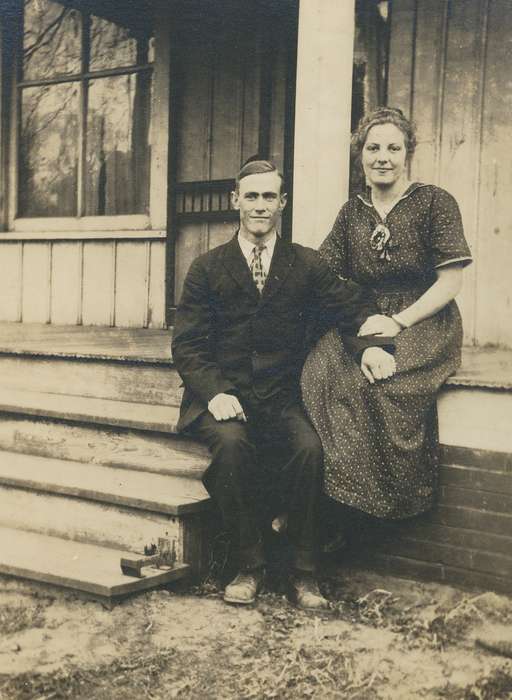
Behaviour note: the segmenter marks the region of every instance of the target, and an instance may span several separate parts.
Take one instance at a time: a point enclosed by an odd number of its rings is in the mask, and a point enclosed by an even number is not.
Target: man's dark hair
[[[276,172],[281,180],[281,187],[280,192],[282,195],[285,191],[285,184],[283,175],[271,161],[259,158],[258,156],[250,158],[244,163],[236,177],[235,184],[235,191],[238,192],[240,181],[246,176],[271,172]]]

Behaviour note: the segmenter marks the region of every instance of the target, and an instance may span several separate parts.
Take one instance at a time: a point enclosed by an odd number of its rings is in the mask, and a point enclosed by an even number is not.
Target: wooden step
[[[171,366],[155,364],[101,360],[93,360],[7,355],[0,354],[0,386],[6,389],[65,394],[162,405],[179,405],[182,393],[181,380],[176,370]]]
[[[65,587],[91,594],[108,600],[171,582],[183,577],[189,572],[190,568],[187,564],[176,564],[172,569],[158,569],[146,566],[142,571],[144,578],[134,578],[123,575],[120,569],[120,558],[132,555],[122,550],[107,548],[8,528],[0,527],[0,573]]]
[[[195,479],[201,479],[210,460],[207,448],[194,441],[171,434],[158,433],[115,427],[65,422],[59,419],[49,420],[40,417],[0,414],[0,450],[30,454],[85,463],[103,464],[121,468],[129,468],[167,475],[183,476]]]
[[[162,405],[103,399],[45,392],[37,392],[0,388],[0,411],[7,413],[55,418],[66,420],[169,433],[175,433],[179,412],[178,407]]]
[[[9,486],[13,486],[45,493],[60,494],[132,508],[177,516],[203,511],[209,502],[209,496],[200,481],[174,476],[167,476],[130,470],[42,457],[17,453],[0,452],[0,483]]]

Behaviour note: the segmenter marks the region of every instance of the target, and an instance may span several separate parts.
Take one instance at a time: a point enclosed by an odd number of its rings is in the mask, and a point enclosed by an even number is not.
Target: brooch
[[[392,247],[391,234],[388,227],[382,223],[378,223],[371,235],[370,242],[372,249],[379,252],[379,259],[388,261],[391,259],[389,252]]]

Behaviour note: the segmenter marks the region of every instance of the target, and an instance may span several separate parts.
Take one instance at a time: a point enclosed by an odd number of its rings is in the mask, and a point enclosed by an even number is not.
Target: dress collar
[[[395,203],[393,207],[388,214],[390,213],[399,202],[408,197],[415,191],[419,188],[427,186],[426,184],[419,182],[412,182],[402,195]],[[371,200],[371,191],[368,186],[365,191],[357,194],[357,197],[367,206],[373,209],[374,206]]]

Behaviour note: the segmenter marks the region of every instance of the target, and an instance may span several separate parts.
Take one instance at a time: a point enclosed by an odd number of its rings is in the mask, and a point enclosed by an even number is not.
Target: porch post
[[[294,242],[317,248],[329,231],[339,209],[348,196],[353,49],[355,22],[355,0],[300,0],[298,41],[294,155],[293,221],[292,237]]]

